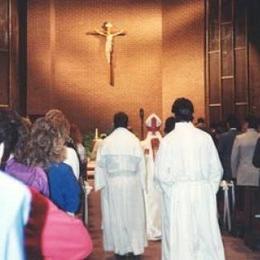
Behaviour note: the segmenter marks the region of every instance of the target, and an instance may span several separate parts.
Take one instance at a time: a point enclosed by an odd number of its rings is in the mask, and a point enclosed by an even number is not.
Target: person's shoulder
[[[3,194],[5,190],[9,191],[10,193],[21,194],[25,194],[29,195],[30,193],[27,187],[20,181],[19,181],[5,173],[5,172],[0,171],[0,189]]]
[[[210,138],[211,140],[211,135],[206,131],[201,129],[194,126],[191,128],[193,129],[193,133],[198,136],[203,138],[208,139]]]
[[[66,155],[67,159],[73,157],[77,157],[77,154],[74,148],[66,146],[66,153],[67,157]]]
[[[62,171],[66,171],[70,169],[72,169],[71,166],[66,163],[62,162],[57,162],[59,163],[52,163],[49,168],[49,170],[56,172]]]
[[[243,132],[245,133],[240,133],[236,136],[236,140],[239,141],[243,140],[247,138],[248,134],[247,132]]]

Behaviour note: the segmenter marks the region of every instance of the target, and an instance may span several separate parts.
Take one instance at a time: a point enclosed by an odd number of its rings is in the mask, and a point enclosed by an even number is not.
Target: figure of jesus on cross
[[[112,31],[113,26],[112,23],[108,22],[104,22],[102,26],[102,30],[100,30],[96,29],[95,32],[91,33],[87,33],[87,34],[104,36],[106,40],[105,47],[105,55],[108,63],[110,67],[110,83],[113,87],[114,86],[114,82],[113,63],[113,44],[114,38],[118,36],[122,36],[126,35],[126,32],[124,30],[120,30],[115,32]]]

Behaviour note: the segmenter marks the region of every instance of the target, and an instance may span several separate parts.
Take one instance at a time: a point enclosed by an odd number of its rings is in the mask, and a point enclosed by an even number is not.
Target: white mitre
[[[159,117],[154,113],[153,113],[149,115],[145,122],[145,125],[148,127],[160,127],[162,122],[161,121]]]

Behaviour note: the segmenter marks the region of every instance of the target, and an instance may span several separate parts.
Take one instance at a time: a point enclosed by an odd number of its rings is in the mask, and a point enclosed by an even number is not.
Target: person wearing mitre
[[[147,135],[145,139],[141,143],[144,151],[146,166],[145,196],[146,208],[146,216],[147,232],[147,236],[148,240],[157,240],[161,239],[161,228],[160,205],[160,196],[159,192],[155,189],[154,184],[154,163],[156,154],[159,148],[160,140],[161,142],[162,137],[159,131],[161,124],[161,120],[157,115],[153,113],[146,119],[145,124],[147,128]]]

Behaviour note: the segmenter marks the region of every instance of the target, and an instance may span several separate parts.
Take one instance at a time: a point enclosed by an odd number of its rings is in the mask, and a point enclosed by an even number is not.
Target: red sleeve
[[[50,200],[33,190],[31,190],[32,194],[32,207],[29,222],[26,228],[26,242],[27,256],[29,259],[37,257],[40,259],[41,257],[55,259],[82,259],[88,256],[92,252],[93,248],[92,241],[88,232],[81,220],[70,216],[55,206]]]

